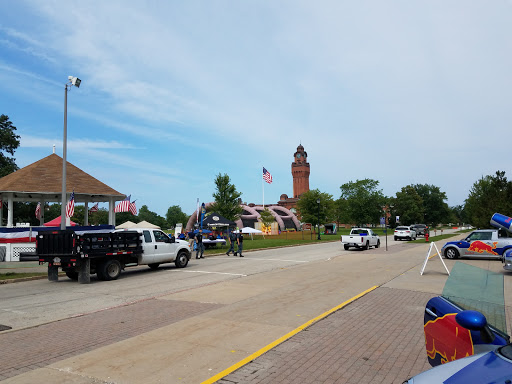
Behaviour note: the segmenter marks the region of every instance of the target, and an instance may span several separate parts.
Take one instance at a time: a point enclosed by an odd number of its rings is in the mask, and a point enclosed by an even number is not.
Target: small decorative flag
[[[134,201],[132,202],[131,202],[129,206],[129,210],[132,214],[132,215],[136,216],[137,214],[137,209],[135,203],[135,201]]]
[[[89,213],[97,212],[99,210],[98,203],[97,203],[92,207],[90,208]]]
[[[272,182],[272,176],[263,166],[263,178],[267,183],[271,184]]]
[[[70,218],[73,217],[74,213],[74,206],[75,202],[74,195],[74,189],[73,192],[71,194],[70,199],[68,202],[66,206],[66,218]]]
[[[35,217],[38,219],[40,219],[41,215],[41,205],[39,201],[38,203],[35,210]]]
[[[128,196],[116,206],[114,211],[115,213],[124,212],[129,212],[130,201],[131,195]]]

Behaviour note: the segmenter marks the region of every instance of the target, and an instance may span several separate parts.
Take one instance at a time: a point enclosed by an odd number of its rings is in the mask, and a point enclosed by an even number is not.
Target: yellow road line
[[[342,308],[379,287],[378,286],[374,286],[331,309],[307,322],[280,338],[271,343],[237,363],[228,368],[207,380],[202,382],[201,384],[212,384],[238,369],[248,363],[285,341],[314,323],[326,317],[332,313]]]

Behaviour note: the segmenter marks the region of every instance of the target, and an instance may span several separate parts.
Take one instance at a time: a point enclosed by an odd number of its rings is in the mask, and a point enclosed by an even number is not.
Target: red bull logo
[[[497,246],[498,242],[493,242],[492,246],[481,241],[477,240],[473,242],[472,242],[468,250],[469,251],[471,251],[476,252],[481,254],[486,253],[495,255],[499,254],[494,251],[493,251]]]
[[[432,360],[436,359],[436,355],[438,355],[442,364],[472,355],[474,354],[474,350],[471,332],[467,329],[460,326],[455,319],[456,314],[452,313],[428,322],[424,325],[424,329],[426,350],[428,358]]]

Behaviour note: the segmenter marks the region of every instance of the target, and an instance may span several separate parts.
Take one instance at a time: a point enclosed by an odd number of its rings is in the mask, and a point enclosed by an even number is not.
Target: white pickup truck
[[[341,235],[341,242],[343,245],[345,250],[347,250],[351,247],[369,249],[372,245],[376,248],[380,248],[380,240],[379,236],[374,233],[371,229],[367,228],[352,228],[352,229],[349,235]]]
[[[157,269],[161,263],[174,263],[177,268],[183,268],[187,266],[191,256],[191,251],[188,242],[170,237],[162,231],[158,229],[133,228],[133,229],[78,234],[71,230],[41,232],[37,235],[36,254],[40,264],[48,263],[48,281],[58,281],[58,268],[62,269],[68,277],[81,283],[90,283],[90,274],[96,274],[99,280],[116,280],[126,266],[148,265],[152,269]]]

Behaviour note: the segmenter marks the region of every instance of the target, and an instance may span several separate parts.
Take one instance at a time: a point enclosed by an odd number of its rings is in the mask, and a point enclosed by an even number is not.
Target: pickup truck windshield
[[[351,234],[355,235],[360,234],[367,235],[368,233],[368,231],[366,230],[352,230],[352,233]]]

